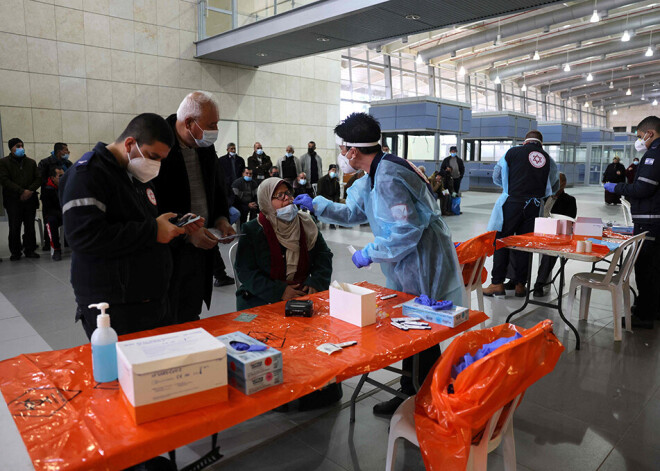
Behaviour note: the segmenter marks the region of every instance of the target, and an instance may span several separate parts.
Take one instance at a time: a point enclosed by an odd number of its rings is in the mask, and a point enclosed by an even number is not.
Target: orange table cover
[[[609,248],[604,245],[593,243],[591,252],[576,252],[577,239],[570,235],[552,235],[536,233],[527,233],[529,234],[515,235],[496,240],[496,250],[506,247],[519,247],[544,250],[549,250],[566,253],[578,253],[581,255],[590,255],[602,257],[607,256],[610,252]]]
[[[315,313],[312,318],[284,317],[284,301],[245,311],[258,316],[248,323],[234,320],[239,313],[221,315],[193,322],[122,336],[121,340],[143,337],[200,327],[217,336],[240,330],[280,350],[283,355],[284,383],[248,396],[230,387],[229,401],[136,426],[121,399],[117,382],[97,384],[93,381],[90,344],[58,351],[22,355],[0,362],[0,389],[26,446],[36,470],[112,470],[125,468],[235,425],[318,389],[335,380],[340,381],[384,367],[439,343],[488,319],[484,313],[471,310],[469,320],[454,329],[432,324],[432,330],[402,331],[390,325],[387,319],[380,328],[376,325],[359,328],[329,316],[328,291],[302,298],[315,300]],[[415,297],[364,282],[362,286],[375,290],[380,295],[397,293],[397,297],[383,301],[378,299],[378,306],[385,312],[401,316],[401,311],[392,307]],[[330,356],[315,349],[322,343],[355,340],[359,343]]]

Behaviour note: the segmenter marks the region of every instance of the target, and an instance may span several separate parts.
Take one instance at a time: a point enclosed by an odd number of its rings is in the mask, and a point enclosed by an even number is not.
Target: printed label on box
[[[273,386],[283,383],[283,374],[281,370],[269,372],[264,374],[247,380],[230,372],[229,377],[229,384],[233,387],[248,395],[252,394],[272,386]]]
[[[458,306],[454,306],[452,309],[435,311],[431,307],[418,304],[413,299],[403,304],[402,309],[402,314],[408,316],[417,317],[432,323],[443,325],[450,327],[455,327],[468,320],[469,318],[469,312],[468,308]]]

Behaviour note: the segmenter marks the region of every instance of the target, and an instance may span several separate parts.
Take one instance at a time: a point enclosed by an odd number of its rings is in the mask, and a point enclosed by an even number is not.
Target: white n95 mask
[[[337,160],[339,167],[344,174],[352,174],[357,172],[357,170],[352,167],[349,160],[346,156],[339,153]]]
[[[209,147],[214,144],[218,137],[219,131],[217,130],[204,130],[200,127],[196,121],[194,121],[197,127],[202,130],[203,134],[201,139],[196,139],[189,130],[189,132],[195,141],[196,145],[200,147]]]
[[[635,142],[634,145],[635,149],[639,152],[642,152],[647,150],[645,142],[646,142],[646,140],[638,138]]]
[[[137,143],[136,146],[141,157],[132,159],[127,155],[129,160],[127,168],[127,171],[141,182],[146,183],[158,176],[161,164],[160,161],[151,160],[144,157]]]

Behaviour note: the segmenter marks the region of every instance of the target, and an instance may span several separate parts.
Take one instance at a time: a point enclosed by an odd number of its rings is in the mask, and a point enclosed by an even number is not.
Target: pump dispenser
[[[101,314],[97,316],[97,327],[93,333],[91,338],[94,380],[98,382],[108,382],[116,380],[118,376],[116,345],[118,340],[117,334],[110,326],[110,316],[105,312],[109,307],[108,303],[90,304],[88,308],[96,308],[101,310]]]

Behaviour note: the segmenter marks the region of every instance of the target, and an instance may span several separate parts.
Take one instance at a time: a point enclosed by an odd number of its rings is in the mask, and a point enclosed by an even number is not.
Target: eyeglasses
[[[276,199],[282,201],[283,201],[288,198],[289,199],[293,197],[293,196],[292,192],[288,191],[286,191],[284,192],[278,193],[273,195],[272,199]]]

